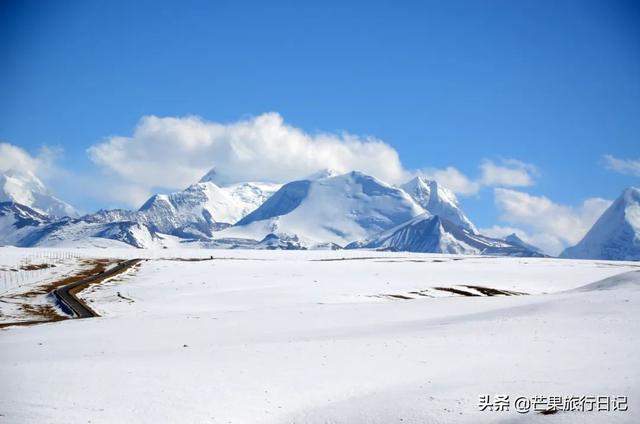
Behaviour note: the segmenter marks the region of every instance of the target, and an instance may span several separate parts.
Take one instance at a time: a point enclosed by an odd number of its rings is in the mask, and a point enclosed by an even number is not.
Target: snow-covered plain
[[[254,251],[93,249],[82,252],[97,257],[149,257],[140,268],[83,291],[80,295],[103,317],[0,330],[0,422],[77,423],[362,423],[531,422],[640,422],[640,289],[640,268],[637,263],[526,258],[503,258],[353,251]],[[628,396],[628,412],[560,412],[553,414],[481,411],[478,407],[479,395],[533,396]],[[516,296],[461,296],[439,288],[481,293],[468,285],[526,293]],[[30,249],[0,249],[4,263],[26,255]]]

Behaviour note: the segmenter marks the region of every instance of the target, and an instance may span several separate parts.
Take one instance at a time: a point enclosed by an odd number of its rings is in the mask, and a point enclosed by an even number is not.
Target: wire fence
[[[27,255],[20,257],[16,263],[0,265],[0,295],[8,292],[20,287],[34,284],[50,274],[52,269],[63,264],[68,264],[85,257],[85,255],[78,251],[57,249],[51,250],[38,249]]]

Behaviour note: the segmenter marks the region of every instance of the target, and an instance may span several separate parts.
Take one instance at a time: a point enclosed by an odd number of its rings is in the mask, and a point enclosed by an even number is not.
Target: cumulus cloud
[[[640,176],[640,159],[623,159],[617,158],[611,155],[605,155],[603,157],[606,168],[622,174],[637,176]]]
[[[601,198],[589,198],[577,207],[573,207],[556,203],[544,196],[536,196],[514,190],[502,188],[495,188],[494,193],[495,204],[501,212],[500,220],[513,225],[523,225],[531,234],[528,239],[534,244],[533,239],[543,240],[547,252],[551,254],[558,254],[564,247],[578,243],[598,218],[612,202]]]
[[[479,230],[481,234],[496,238],[504,238],[512,234],[515,234],[526,243],[530,244],[540,249],[544,252],[552,255],[556,255],[562,251],[566,246],[560,239],[552,235],[544,233],[531,233],[517,227],[494,225],[487,228],[482,228]]]
[[[6,142],[0,142],[0,172],[4,172],[10,170],[29,172],[42,178],[47,177],[56,171],[55,165],[55,159],[59,154],[59,150],[48,147],[41,147],[36,155],[32,155],[22,148]]]
[[[436,181],[445,187],[457,194],[466,195],[474,194],[478,192],[480,185],[478,182],[471,179],[454,167],[450,166],[442,169],[431,168],[422,170],[418,173],[425,177]]]
[[[339,134],[321,133],[311,134],[288,124],[276,113],[266,113],[258,116],[229,123],[207,121],[199,117],[164,117],[148,116],[141,118],[132,135],[110,137],[88,149],[89,156],[106,174],[113,177],[110,182],[112,198],[137,206],[156,189],[181,189],[196,181],[214,167],[216,171],[216,182],[223,184],[254,180],[261,181],[285,182],[304,177],[322,169],[332,169],[338,172],[359,170],[394,184],[404,183],[413,174],[404,168],[396,150],[379,139],[343,133]],[[485,159],[480,165],[480,176],[473,180],[454,167],[425,169],[417,173],[438,181],[458,194],[465,195],[475,194],[483,186],[527,186],[533,184],[533,177],[537,172],[534,166],[512,159],[505,159],[497,163]]]
[[[218,181],[222,184],[254,180],[284,182],[299,178],[325,168],[330,168],[340,172],[360,170],[392,183],[404,182],[410,174],[403,168],[396,150],[380,140],[370,137],[360,137],[346,133],[338,134],[321,133],[310,134],[285,123],[278,113],[266,113],[258,116],[226,124],[206,121],[198,117],[186,117],[182,118],[147,116],[140,120],[132,135],[127,137],[117,136],[111,137],[89,148],[88,152],[91,159],[109,174],[117,177],[120,182],[129,186],[127,198],[140,202],[154,187],[173,189],[182,188],[196,181],[210,169],[215,168]]]
[[[538,173],[537,168],[533,165],[514,159],[501,159],[498,164],[488,158],[481,161],[479,168],[480,172],[479,178],[474,179],[469,177],[456,168],[451,166],[444,168],[427,168],[418,173],[428,178],[433,179],[460,195],[471,195],[475,194],[483,187],[509,187],[530,186],[534,184],[534,180]]]
[[[482,185],[489,186],[518,187],[523,186],[530,186],[534,184],[534,178],[538,173],[537,168],[533,165],[514,159],[503,159],[499,165],[490,160],[483,160],[480,166],[481,172],[480,181]]]

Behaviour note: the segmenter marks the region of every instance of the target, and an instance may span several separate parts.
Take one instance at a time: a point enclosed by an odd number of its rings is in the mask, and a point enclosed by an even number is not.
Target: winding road
[[[90,284],[103,281],[125,271],[142,261],[141,259],[133,259],[122,262],[110,269],[98,274],[96,274],[76,282],[57,288],[52,292],[60,306],[67,312],[71,314],[76,318],[86,318],[100,316],[75,295]]]

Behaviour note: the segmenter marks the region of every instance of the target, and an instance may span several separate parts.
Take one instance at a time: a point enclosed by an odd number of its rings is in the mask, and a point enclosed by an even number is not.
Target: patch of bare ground
[[[23,312],[31,316],[35,316],[40,317],[44,320],[48,321],[52,321],[66,318],[67,317],[60,316],[52,305],[44,304],[46,305],[40,305],[24,304],[19,307]]]
[[[527,293],[507,290],[496,289],[488,287],[472,285],[461,285],[457,287],[432,287],[430,290],[437,290],[446,292],[461,296],[469,297],[496,296],[510,296],[527,295]],[[411,291],[406,294],[384,294],[374,295],[370,297],[408,300],[417,298],[409,296],[411,295],[434,298],[432,297],[436,297],[429,293],[429,290],[419,290],[421,291]],[[458,288],[461,287],[466,287],[474,290],[473,292]]]
[[[489,296],[496,296],[501,295],[508,296],[525,295],[528,293],[513,291],[505,290],[501,290],[487,287],[471,285],[466,285],[464,286],[478,291],[484,295]]]
[[[16,325],[28,325],[59,321],[69,319],[69,317],[60,313],[54,306],[48,303],[40,304],[34,303],[34,299],[41,297],[45,299],[54,289],[80,281],[92,275],[99,274],[105,271],[107,267],[117,261],[106,259],[82,260],[82,269],[78,273],[59,280],[36,286],[25,292],[11,294],[3,296],[4,299],[10,300],[10,303],[19,304],[19,309],[22,315],[19,321],[4,323],[0,323],[0,329],[3,328]]]
[[[408,300],[413,299],[412,297],[404,295],[394,294],[386,294],[384,296],[396,299]]]
[[[34,287],[27,292],[16,294],[8,297],[23,297],[32,298],[38,296],[45,295],[57,288],[66,285],[79,281],[93,275],[104,272],[108,266],[116,262],[117,261],[106,259],[83,260],[83,268],[76,274],[57,281],[49,282],[49,283]]]
[[[449,287],[434,287],[434,289],[451,293],[464,296],[472,297],[481,296],[478,294],[463,290]]]
[[[21,266],[20,269],[21,270],[31,271],[38,270],[46,269],[55,267],[55,265],[53,264],[41,263],[43,264],[30,264]]]

